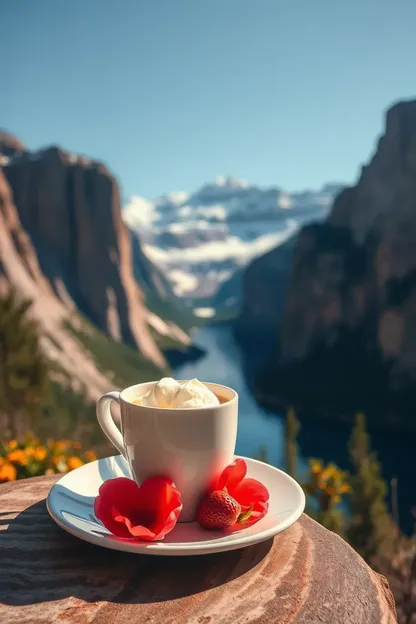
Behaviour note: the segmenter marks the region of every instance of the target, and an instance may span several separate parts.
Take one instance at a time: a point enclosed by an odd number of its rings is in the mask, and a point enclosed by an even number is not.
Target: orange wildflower
[[[9,441],[7,447],[8,445],[8,449],[13,450],[17,448],[18,444],[17,440],[13,439]]]
[[[0,465],[0,482],[15,481],[17,477],[17,471],[14,465],[6,461],[3,461]]]
[[[22,465],[26,465],[27,463],[27,457],[26,452],[22,449],[16,449],[7,454],[7,458],[9,462],[18,463]]]
[[[47,453],[46,449],[40,446],[38,446],[38,447],[34,449],[33,457],[38,461],[42,461],[46,458],[47,454]]]
[[[89,461],[93,461],[97,459],[95,452],[91,450],[86,450],[88,451],[85,451],[84,455],[88,462]]]
[[[67,459],[67,466],[69,471],[73,470],[83,465],[84,465],[84,463],[80,458],[75,456],[72,456]]]

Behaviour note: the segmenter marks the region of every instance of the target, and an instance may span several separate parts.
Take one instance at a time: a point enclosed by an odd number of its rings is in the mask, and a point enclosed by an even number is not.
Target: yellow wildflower
[[[329,467],[327,467],[321,472],[320,477],[320,481],[323,481],[321,482],[326,483],[331,476],[331,471]]]
[[[321,472],[322,468],[322,464],[321,461],[313,459],[311,459],[310,462],[311,471],[313,474],[317,474]]]
[[[65,461],[65,457],[62,455],[58,455],[52,458],[52,464],[58,473],[59,472],[66,472],[67,468],[67,465]]]

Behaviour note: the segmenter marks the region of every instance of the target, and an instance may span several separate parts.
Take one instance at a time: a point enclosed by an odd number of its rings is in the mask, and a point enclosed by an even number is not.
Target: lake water
[[[193,341],[207,351],[207,355],[199,360],[176,367],[174,373],[177,378],[197,378],[226,385],[235,389],[239,395],[239,426],[237,444],[237,454],[252,457],[257,455],[261,447],[267,447],[269,463],[283,468],[283,442],[284,416],[269,412],[258,406],[251,393],[244,376],[241,353],[233,338],[230,325],[208,325],[197,330],[193,335]],[[389,481],[393,476],[398,478],[400,521],[405,531],[412,531],[413,523],[410,511],[412,506],[416,506],[416,489],[414,485],[416,474],[415,439],[399,432],[378,428],[370,431],[372,438],[373,446],[378,452],[383,468],[383,475]],[[299,438],[299,469],[301,473],[307,466],[306,457],[321,457],[326,462],[333,461],[343,468],[348,468],[348,455],[346,447],[351,429],[351,425],[335,421],[303,421]]]

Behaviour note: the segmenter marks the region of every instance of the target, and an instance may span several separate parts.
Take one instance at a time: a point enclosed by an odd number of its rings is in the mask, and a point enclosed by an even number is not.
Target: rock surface
[[[287,530],[270,540],[248,548],[204,557],[148,557],[101,549],[81,541],[63,532],[48,515],[44,500],[57,476],[25,480],[0,486],[0,621],[9,624],[46,624],[58,622],[73,624],[128,622],[155,622],[201,624],[348,624],[396,624],[394,601],[385,578],[378,575],[340,538],[305,516]]]
[[[4,155],[6,162],[8,158],[15,156],[17,154],[23,153],[27,150],[24,144],[12,134],[4,130],[0,129],[0,157]]]
[[[73,389],[82,391],[92,401],[109,389],[112,384],[97,368],[91,356],[65,327],[65,322],[71,319],[74,309],[74,303],[69,299],[63,302],[56,296],[49,282],[42,273],[35,250],[30,239],[21,224],[8,183],[0,167],[0,291],[6,292],[11,286],[24,299],[33,301],[30,312],[39,325],[41,332],[42,348],[50,360],[57,362],[70,378]]]
[[[369,165],[364,167],[356,187],[343,190],[335,201],[331,214],[325,223],[306,226],[299,236],[294,256],[293,269],[280,336],[280,346],[259,385],[258,394],[271,400],[281,397],[294,403],[318,409],[335,408],[372,410],[380,418],[411,423],[416,405],[416,325],[414,321],[416,309],[416,100],[396,104],[387,113],[386,130]]]
[[[56,147],[52,147],[35,153],[26,153],[11,160],[5,170],[22,224],[32,240],[36,249],[42,271],[59,297],[65,291],[83,313],[94,323],[114,339],[135,344],[143,355],[159,366],[165,366],[165,361],[148,328],[146,318],[147,312],[143,302],[142,294],[133,276],[131,241],[121,218],[119,190],[116,181],[103,164],[70,154]]]

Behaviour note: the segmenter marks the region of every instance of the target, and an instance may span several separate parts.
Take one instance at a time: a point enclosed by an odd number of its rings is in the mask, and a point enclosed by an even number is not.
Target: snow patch
[[[132,196],[123,210],[123,219],[128,226],[133,230],[149,229],[157,221],[159,217],[155,209],[155,205],[151,201],[139,196]]]
[[[198,286],[199,282],[198,278],[194,275],[188,273],[181,269],[178,268],[168,271],[168,279],[172,282],[174,291],[177,296],[182,296],[190,293],[194,291]]]
[[[197,247],[183,248],[185,249],[174,248],[162,249],[152,245],[147,244],[143,245],[146,255],[153,261],[163,266],[167,266],[179,263],[185,263],[218,262],[232,259],[240,264],[244,264],[258,255],[265,253],[274,247],[283,242],[293,234],[299,227],[297,222],[291,219],[286,221],[286,228],[282,231],[263,235],[252,241],[244,241],[236,236],[230,236],[224,241],[212,241],[202,244]],[[169,275],[172,279],[172,270]],[[180,274],[184,275],[183,270]]]

